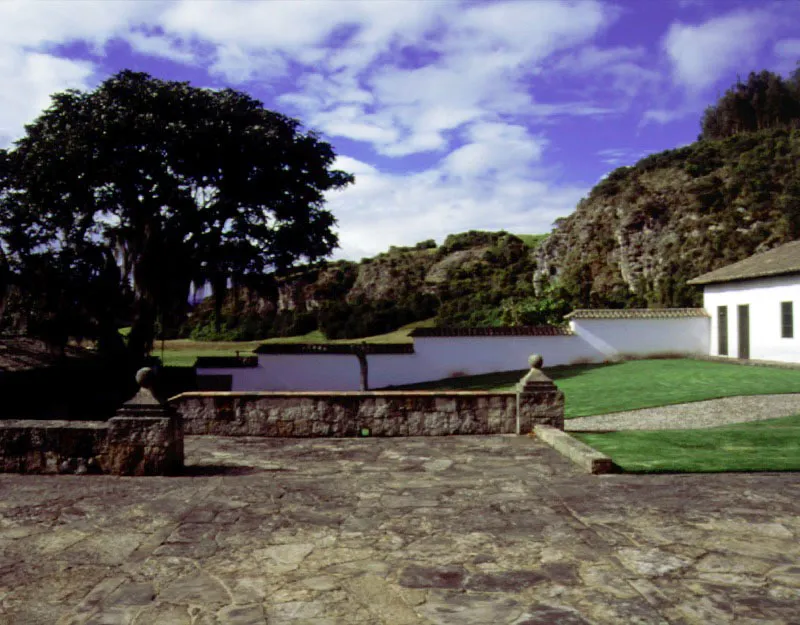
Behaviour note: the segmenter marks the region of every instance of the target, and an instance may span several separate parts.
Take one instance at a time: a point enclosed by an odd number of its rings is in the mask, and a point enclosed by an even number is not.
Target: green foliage
[[[548,234],[546,233],[544,234],[522,234],[516,235],[526,246],[534,250],[547,238]]]
[[[510,298],[503,303],[501,321],[504,326],[562,325],[564,321],[564,315],[568,314],[572,309],[563,290],[556,287],[548,286],[538,296],[519,299]]]
[[[312,133],[300,133],[298,121],[264,109],[262,103],[239,91],[198,89],[184,83],[157,80],[145,74],[123,70],[89,93],[72,90],[54,95],[51,107],[26,128],[26,135],[0,157],[0,238],[11,268],[21,285],[24,274],[47,264],[65,280],[74,269],[72,260],[114,255],[121,271],[116,288],[124,293],[132,283],[133,320],[128,346],[134,357],[141,357],[151,344],[157,319],[174,328],[184,313],[190,283],[210,283],[217,297],[216,323],[220,324],[222,297],[229,283],[240,284],[267,271],[286,271],[299,259],[313,262],[328,255],[337,246],[333,216],[324,207],[324,192],[352,183],[352,175],[331,169],[335,156],[332,148]],[[50,305],[48,314],[58,316],[68,311]],[[62,315],[67,326],[75,325]]]
[[[686,284],[693,277],[745,258],[760,251],[800,237],[800,129],[776,128],[749,133],[740,133],[718,141],[704,140],[683,148],[645,157],[633,167],[617,169],[591,192],[588,199],[552,233],[542,248],[549,257],[549,263],[558,267],[557,281],[572,308],[605,307],[702,306],[702,290]],[[608,195],[608,182],[615,186],[615,195]]]
[[[329,302],[321,308],[318,315],[319,326],[327,339],[349,339],[358,338],[391,332],[397,328],[419,320],[428,318],[434,315],[438,304],[437,298],[430,294],[416,293],[401,303],[389,300],[361,301],[356,303],[336,302]]]
[[[800,92],[795,81],[797,72],[788,81],[784,81],[780,76],[768,71],[763,71],[757,74],[751,72],[746,82],[738,81],[736,85],[726,91],[716,104],[707,108],[701,122],[702,132],[699,139],[721,139],[741,133],[751,132],[773,128],[800,127]]]

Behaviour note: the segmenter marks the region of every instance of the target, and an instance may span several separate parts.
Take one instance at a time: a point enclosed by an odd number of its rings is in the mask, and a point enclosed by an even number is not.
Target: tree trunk
[[[141,299],[137,302],[136,311],[132,324],[131,331],[128,337],[128,353],[131,364],[135,366],[142,362],[152,349],[154,337],[154,327],[156,319],[155,308],[150,302]]]
[[[215,330],[218,335],[221,331],[221,321],[222,308],[226,291],[227,281],[225,276],[217,275],[213,278],[212,287],[214,300],[215,322]]]

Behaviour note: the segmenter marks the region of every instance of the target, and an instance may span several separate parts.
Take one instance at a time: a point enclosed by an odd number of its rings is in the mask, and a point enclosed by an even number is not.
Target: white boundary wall
[[[369,384],[371,389],[437,380],[452,377],[524,369],[531,354],[536,353],[543,355],[545,367],[577,363],[601,362],[624,356],[641,356],[667,354],[709,354],[709,320],[707,316],[653,319],[579,319],[569,322],[574,335],[538,336],[469,336],[415,337],[413,354],[371,354],[367,355]],[[328,390],[333,391],[360,390],[360,370],[357,357],[349,354],[312,354],[263,354],[258,356],[258,366],[253,368],[231,368],[197,369],[198,375],[232,375],[232,391]]]
[[[676,318],[646,319],[575,319],[570,322],[570,326],[578,337],[589,346],[603,355],[602,360],[628,356],[641,356],[667,354],[700,354],[704,355],[709,353],[709,329],[710,319],[706,317],[680,317]]]
[[[749,305],[750,359],[800,363],[800,287],[800,275],[748,280],[740,282],[711,284],[704,287],[704,306],[711,317],[710,354],[718,357],[718,323],[717,310],[719,306],[727,306],[728,334],[728,356],[735,359],[738,354],[738,305]],[[781,338],[781,302],[793,302],[794,329],[793,338]]]

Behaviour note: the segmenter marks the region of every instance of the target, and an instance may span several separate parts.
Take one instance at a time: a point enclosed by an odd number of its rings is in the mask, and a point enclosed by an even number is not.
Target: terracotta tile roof
[[[413,343],[359,344],[340,344],[288,343],[286,344],[263,344],[254,350],[256,354],[355,354],[357,348],[364,348],[366,354],[409,354],[414,352]]]
[[[742,280],[764,277],[800,273],[800,240],[783,245],[768,251],[751,256],[741,261],[702,275],[688,281],[688,284],[699,285]]]
[[[521,326],[517,327],[483,327],[471,328],[449,327],[417,328],[409,334],[413,337],[483,337],[506,336],[558,336],[571,335],[572,333],[569,329],[556,326]]]
[[[703,317],[708,317],[708,313],[702,308],[667,308],[663,309],[577,309],[565,316],[566,319],[649,319],[672,318]]]

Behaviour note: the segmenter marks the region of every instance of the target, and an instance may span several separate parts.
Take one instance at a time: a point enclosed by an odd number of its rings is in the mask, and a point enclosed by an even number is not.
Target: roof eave
[[[735,282],[739,282],[767,278],[794,275],[800,275],[800,269],[790,270],[763,273],[740,277],[734,277],[716,278],[704,279],[704,276],[700,276],[686,282],[691,285],[703,286],[711,284],[717,284]]]

